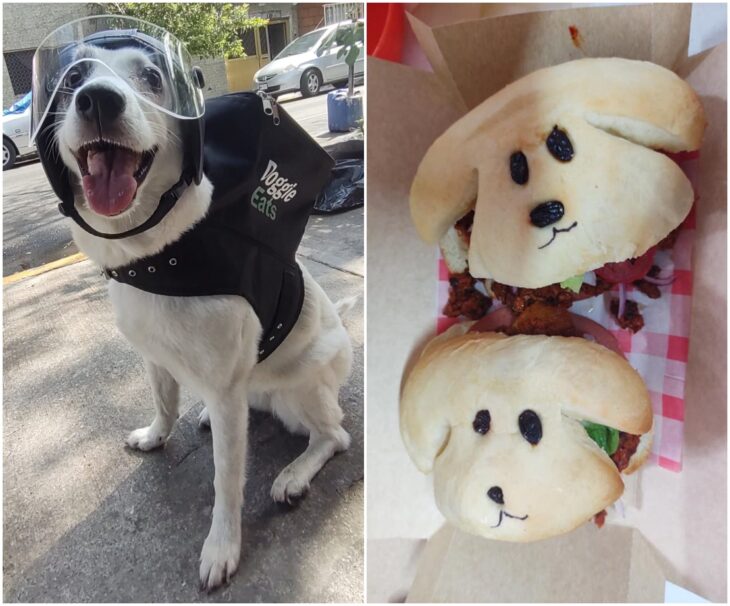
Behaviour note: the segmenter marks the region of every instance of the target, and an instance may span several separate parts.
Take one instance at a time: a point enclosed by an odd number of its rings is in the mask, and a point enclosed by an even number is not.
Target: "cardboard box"
[[[691,5],[636,5],[604,8],[582,8],[494,17],[431,27],[411,17],[412,27],[433,68],[431,73],[370,58],[368,64],[368,475],[368,555],[370,562],[387,552],[394,538],[430,539],[420,556],[409,601],[660,601],[665,578],[713,601],[726,601],[726,255],[726,48],[724,44],[687,59]],[[687,383],[683,471],[677,474],[652,466],[642,471],[625,518],[599,531],[589,526],[564,536],[535,544],[515,545],[478,539],[447,527],[434,504],[430,477],[420,474],[407,456],[398,430],[398,401],[403,369],[435,331],[436,297],[436,250],[417,239],[408,211],[408,190],[418,164],[431,142],[466,111],[508,83],[534,69],[585,56],[617,56],[655,61],[684,76],[701,96],[709,123],[700,158],[701,183],[693,266],[695,276]],[[391,584],[395,596],[400,580],[386,577],[368,578],[368,586]],[[569,34],[570,24],[581,34],[577,44]]]

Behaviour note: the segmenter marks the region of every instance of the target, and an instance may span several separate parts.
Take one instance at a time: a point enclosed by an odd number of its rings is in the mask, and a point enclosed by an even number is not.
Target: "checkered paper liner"
[[[621,349],[630,363],[642,376],[650,393],[654,415],[654,438],[648,463],[676,472],[681,472],[684,423],[684,394],[689,345],[689,337],[692,291],[691,254],[695,231],[695,207],[693,206],[672,249],[658,252],[653,263],[662,268],[662,275],[671,274],[676,278],[670,286],[660,286],[661,295],[660,299],[651,299],[631,285],[626,285],[626,296],[638,302],[645,322],[644,327],[636,334],[619,327],[609,311],[610,300],[618,297],[618,286],[601,296],[575,303],[571,308],[571,312],[586,316],[602,325],[615,335]],[[462,319],[445,317],[441,312],[448,300],[449,288],[449,271],[439,252],[438,261],[437,334],[441,333]],[[697,193],[698,151],[675,158],[689,178]],[[502,305],[495,299],[491,311]]]

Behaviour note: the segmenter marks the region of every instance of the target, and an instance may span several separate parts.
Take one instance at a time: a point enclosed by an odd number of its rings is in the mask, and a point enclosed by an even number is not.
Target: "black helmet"
[[[146,230],[158,223],[169,211],[190,182],[200,183],[202,177],[204,128],[203,123],[204,103],[202,91],[204,84],[201,70],[193,65],[191,57],[181,42],[165,30],[153,24],[131,17],[103,15],[83,18],[61,26],[46,37],[35,52],[33,60],[31,129],[31,140],[35,142],[42,164],[50,183],[61,202],[59,209],[89,232],[102,237],[115,238],[127,237]],[[121,234],[104,234],[93,229],[79,215],[75,208],[69,170],[61,160],[53,139],[57,103],[61,96],[70,92],[62,86],[71,67],[85,63],[100,64],[114,74],[114,69],[96,57],[76,56],[81,46],[93,46],[110,50],[131,47],[144,50],[159,69],[160,75],[168,84],[165,100],[152,100],[131,88],[142,102],[179,119],[184,149],[184,161],[181,179],[162,198],[155,213],[139,227]]]

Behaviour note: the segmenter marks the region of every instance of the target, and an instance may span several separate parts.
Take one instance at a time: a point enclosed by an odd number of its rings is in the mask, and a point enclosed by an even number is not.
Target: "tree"
[[[106,3],[98,5],[104,13],[135,17],[152,23],[167,30],[185,43],[191,55],[206,58],[220,57],[233,58],[245,56],[241,35],[242,31],[267,25],[268,19],[248,16],[249,4],[215,3],[164,3]]]
[[[345,55],[345,62],[348,67],[348,97],[352,97],[354,93],[354,66],[360,52],[362,52],[364,43],[364,22],[353,17],[352,20],[352,27],[338,27],[334,35],[324,42],[317,51],[318,56],[331,47],[340,47],[337,56],[338,59]]]

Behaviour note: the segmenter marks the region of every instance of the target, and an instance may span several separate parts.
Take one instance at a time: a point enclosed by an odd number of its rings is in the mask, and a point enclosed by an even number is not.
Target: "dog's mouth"
[[[98,140],[83,145],[74,153],[82,175],[82,187],[86,198],[93,211],[105,216],[115,216],[127,210],[132,204],[138,188],[142,184],[149,172],[158,147],[143,152],[139,152],[110,141]]]
[[[526,520],[529,516],[527,514],[523,516],[519,516],[508,513],[506,510],[500,509],[498,524],[491,526],[491,528],[495,528],[499,527],[502,523],[504,518],[509,518],[517,520],[522,521]]]

